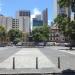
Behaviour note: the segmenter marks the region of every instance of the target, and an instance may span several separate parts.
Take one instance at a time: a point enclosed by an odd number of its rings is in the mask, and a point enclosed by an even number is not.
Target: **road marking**
[[[13,63],[12,58],[15,57],[15,62],[16,68],[35,68],[36,66],[36,57],[38,57],[38,61],[39,63],[38,64],[39,68],[50,68],[57,67],[51,62],[52,61],[48,59],[47,56],[46,56],[37,48],[30,48],[32,49],[28,48],[23,48],[15,54],[4,61],[5,62],[0,63],[0,68],[9,68],[7,69],[12,68],[12,61]]]

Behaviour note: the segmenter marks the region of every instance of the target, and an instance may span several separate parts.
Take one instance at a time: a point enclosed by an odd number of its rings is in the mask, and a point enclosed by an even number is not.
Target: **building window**
[[[57,37],[60,35],[56,34],[56,38]]]

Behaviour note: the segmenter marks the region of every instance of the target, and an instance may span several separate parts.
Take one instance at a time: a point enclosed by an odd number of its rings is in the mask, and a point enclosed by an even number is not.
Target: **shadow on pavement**
[[[71,49],[58,49],[61,50],[67,50],[71,51],[75,50],[75,49],[69,50]]]
[[[20,74],[0,74],[1,75],[75,75],[75,70],[74,70],[66,69],[68,70],[64,70],[60,73],[32,73],[34,74],[31,73],[27,74],[29,73],[25,74],[27,73],[23,74],[22,73]]]
[[[75,70],[66,69],[68,70],[63,70],[61,74],[62,75],[75,75]]]

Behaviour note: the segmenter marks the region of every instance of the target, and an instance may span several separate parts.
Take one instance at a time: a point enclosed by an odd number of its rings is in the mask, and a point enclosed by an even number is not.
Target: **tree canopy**
[[[73,0],[59,0],[58,2],[60,7],[69,7],[71,5],[72,1]]]
[[[10,39],[10,41],[14,42],[15,41],[19,41],[22,37],[22,32],[21,31],[16,29],[15,31],[15,29],[11,29],[8,33],[8,35]]]
[[[64,35],[64,36],[68,37],[72,40],[75,40],[75,36],[74,38],[75,34],[75,20],[73,21],[69,20],[69,18],[67,16],[59,15],[55,18],[54,22],[55,20],[55,22],[58,26],[60,30],[60,33],[61,31]]]
[[[2,40],[3,41],[6,34],[6,31],[4,27],[2,26],[0,26],[0,41],[2,44]]]
[[[48,41],[49,37],[49,28],[46,26],[42,26],[44,27],[36,28],[32,31],[32,36],[33,40],[37,42],[42,41]]]
[[[54,22],[58,25],[59,29],[62,33],[66,35],[67,31],[68,31],[67,28],[70,22],[67,16],[65,15],[59,15],[55,18]]]

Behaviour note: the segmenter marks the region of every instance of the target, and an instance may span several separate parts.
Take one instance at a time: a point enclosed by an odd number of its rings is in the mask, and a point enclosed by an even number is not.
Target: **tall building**
[[[43,25],[48,25],[48,9],[46,8],[42,13]]]
[[[68,16],[69,17],[71,17],[71,8],[67,7],[60,7],[58,3],[59,0],[57,0],[57,15],[61,15],[64,14]]]
[[[1,25],[7,30],[5,31],[10,31],[8,30],[12,29],[12,18],[10,17],[6,17],[2,15],[0,15],[0,25]]]
[[[4,15],[0,15],[0,26],[1,24],[4,28],[5,26],[5,30],[7,27],[7,17],[3,16]]]
[[[40,14],[38,15],[36,15],[35,18],[39,19],[37,20],[42,20],[42,15]]]
[[[30,14],[31,16],[30,11],[26,10],[21,10],[17,12],[16,15],[16,19],[19,19],[19,30],[21,30],[21,31],[29,33],[30,31]]]
[[[38,19],[39,18],[33,18],[33,29],[38,28],[42,26],[43,26],[43,21]]]
[[[12,19],[14,18],[10,17],[7,17],[7,31],[11,30],[12,28]]]
[[[19,29],[19,19],[12,19],[12,29]]]

